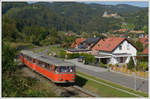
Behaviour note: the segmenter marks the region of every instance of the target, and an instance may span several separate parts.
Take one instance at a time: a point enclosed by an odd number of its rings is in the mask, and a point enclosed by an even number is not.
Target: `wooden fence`
[[[121,72],[126,74],[133,75],[134,72],[124,67],[119,67],[113,66],[112,65],[111,70],[118,72]],[[136,72],[136,76],[137,76],[148,79],[148,72],[146,72],[136,71],[135,74]]]

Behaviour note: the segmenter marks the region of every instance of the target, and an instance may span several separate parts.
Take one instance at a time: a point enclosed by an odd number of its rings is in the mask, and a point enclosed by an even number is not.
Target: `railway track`
[[[72,84],[70,85],[62,84],[64,85],[60,84],[56,84],[52,82],[52,81],[47,78],[45,77],[43,78],[46,78],[47,81],[54,87],[56,88],[53,90],[58,90],[58,89],[62,91],[59,93],[60,96],[65,97],[99,97],[99,96],[93,93],[78,86],[74,84],[73,86]],[[39,75],[43,77],[43,76],[39,74]]]
[[[73,97],[71,96],[76,97],[98,97],[92,93],[88,92],[84,90],[80,87],[76,86],[70,86],[68,87],[63,87],[61,88],[67,92],[63,94],[65,95],[63,96],[69,97]]]
[[[44,80],[48,81],[48,82],[52,87],[51,86],[52,90],[54,90],[57,94],[58,96],[65,97],[100,97],[98,96],[95,94],[94,94],[91,92],[82,88],[75,84],[71,85],[73,84],[69,85],[71,84],[56,84],[54,83],[50,80],[37,72],[26,66],[22,68],[26,69],[23,71],[25,71],[29,74],[33,75],[34,73],[34,77],[38,78],[36,79]]]

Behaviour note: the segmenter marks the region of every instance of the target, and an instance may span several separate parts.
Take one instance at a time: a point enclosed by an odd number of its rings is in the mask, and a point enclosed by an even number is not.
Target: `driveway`
[[[84,64],[77,61],[77,59],[74,59],[70,60],[64,60],[70,62],[76,65],[77,66],[76,68],[80,71],[90,75],[96,76],[105,80],[111,81],[111,82],[119,84],[130,88],[134,89],[135,85],[135,80],[134,80],[135,78],[131,76],[128,76],[123,74],[112,72],[110,72],[106,69],[105,68],[97,67],[89,65],[84,65]],[[143,92],[148,93],[148,80],[147,80],[136,78],[136,87],[138,91],[142,91]]]

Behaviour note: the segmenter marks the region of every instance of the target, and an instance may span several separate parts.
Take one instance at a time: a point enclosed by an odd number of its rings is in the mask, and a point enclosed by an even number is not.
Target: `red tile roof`
[[[71,48],[75,48],[77,46],[82,42],[86,40],[86,38],[78,38],[75,40],[76,41],[72,43]]]
[[[131,30],[130,33],[144,33],[144,31],[140,30],[139,31],[133,30]]]
[[[142,38],[139,38],[140,42],[145,45],[149,44],[148,43],[148,38],[144,38],[146,37]]]
[[[143,50],[142,54],[148,54],[148,47],[147,47]]]
[[[96,45],[94,49],[96,50],[107,51],[111,52],[112,51],[123,41],[125,40],[125,38],[117,37],[112,37],[108,38],[104,40],[100,40]]]
[[[118,30],[113,31],[115,32],[126,32],[128,30],[126,29],[120,29]]]

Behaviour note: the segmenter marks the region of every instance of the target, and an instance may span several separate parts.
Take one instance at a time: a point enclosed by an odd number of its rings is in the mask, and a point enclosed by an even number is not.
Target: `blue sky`
[[[91,3],[102,4],[107,5],[111,5],[124,4],[132,5],[137,6],[144,7],[148,7],[148,1],[129,1],[131,2],[127,1],[128,2],[122,1],[85,1],[84,3],[90,4]],[[30,1],[27,3],[34,3],[37,1]],[[79,0],[78,2],[80,2]],[[83,2],[82,0],[81,2]],[[51,2],[52,2],[52,1],[51,0]],[[53,2],[54,2],[54,1],[53,0]]]
[[[140,1],[129,1],[131,2],[127,1],[129,2],[121,1],[123,2],[119,1],[121,2],[113,1],[104,1],[106,2],[102,1],[94,1],[96,2],[92,1],[89,1],[84,3],[94,3],[107,5],[111,5],[124,4],[132,5],[137,6],[144,7],[148,7],[148,2],[144,1],[146,2]]]

